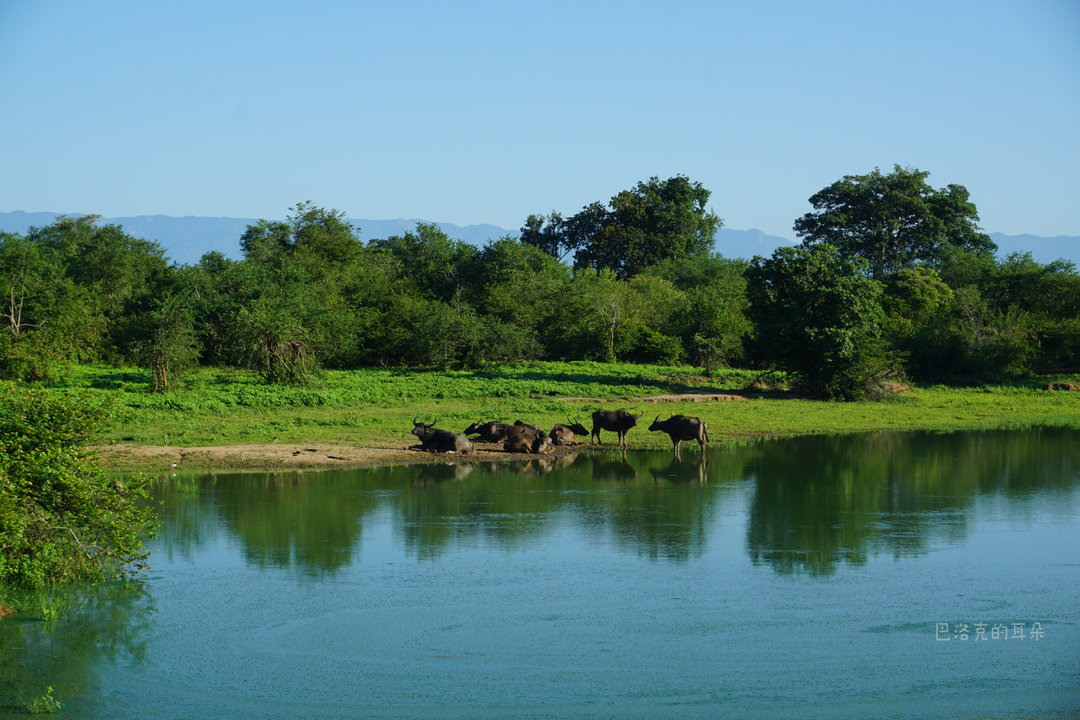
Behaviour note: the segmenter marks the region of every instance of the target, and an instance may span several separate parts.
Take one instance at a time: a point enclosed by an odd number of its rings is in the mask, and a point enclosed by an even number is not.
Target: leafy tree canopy
[[[97,226],[98,216],[92,215],[77,218],[65,216],[58,217],[51,226],[30,229],[26,236],[28,240],[53,252],[68,278],[89,290],[96,306],[102,313],[114,317],[125,311],[129,312],[151,295],[169,273],[169,267],[162,248],[158,243],[131,236],[118,225]]]
[[[866,175],[848,175],[809,198],[814,210],[796,221],[793,228],[806,245],[829,243],[837,248],[842,257],[866,259],[871,277],[879,278],[896,271],[922,262],[936,267],[944,260],[947,248],[957,248],[978,254],[991,255],[997,246],[977,226],[978,214],[966,188],[955,184],[936,190],[925,181],[930,173],[896,165],[892,173],[884,174],[878,169]]]
[[[838,400],[860,399],[867,395],[870,383],[883,366],[884,352],[880,339],[884,317],[881,303],[882,285],[866,277],[864,260],[843,258],[835,246],[826,243],[811,246],[778,248],[769,259],[755,258],[747,273],[750,315],[757,327],[756,348],[760,358],[791,372],[800,390],[814,396]]]
[[[402,235],[370,241],[369,247],[388,251],[400,264],[401,272],[415,283],[416,288],[422,293],[447,302],[452,299],[457,289],[467,282],[471,263],[478,251],[471,245],[448,237],[435,223],[417,223],[415,232],[409,231]]]
[[[247,227],[240,241],[242,251],[247,258],[271,265],[279,265],[286,259],[308,265],[322,274],[352,260],[363,248],[352,226],[346,221],[344,212],[315,206],[310,202],[301,202],[294,206],[284,221],[261,220]]]
[[[577,214],[565,219],[556,212],[547,217],[530,215],[522,229],[522,241],[535,246],[560,259],[571,251],[575,252],[575,267],[612,270],[621,278],[631,277],[645,268],[669,259],[705,252],[711,247],[716,230],[722,226],[722,220],[706,208],[711,193],[699,183],[680,175],[665,180],[653,177],[615,195],[606,207],[597,201],[586,206]]]

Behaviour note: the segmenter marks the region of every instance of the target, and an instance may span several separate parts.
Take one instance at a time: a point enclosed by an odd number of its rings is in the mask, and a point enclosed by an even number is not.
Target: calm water
[[[0,622],[0,715],[52,684],[68,718],[475,718],[952,717],[1073,716],[1080,708],[1080,433],[1061,429],[957,434],[893,434],[772,441],[741,449],[684,450],[682,463],[663,452],[613,453],[515,465],[410,466],[341,472],[225,474],[173,478],[160,484],[164,521],[143,592],[113,586],[79,597],[64,620]]]

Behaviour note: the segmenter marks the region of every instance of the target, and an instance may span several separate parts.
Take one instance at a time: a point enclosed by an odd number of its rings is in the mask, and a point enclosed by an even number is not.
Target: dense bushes
[[[0,383],[0,584],[36,588],[72,581],[96,580],[125,574],[147,556],[142,542],[152,528],[153,510],[145,504],[145,480],[135,477],[111,480],[83,447],[104,420],[107,408],[79,397],[57,398],[39,390],[25,390],[8,383]]]
[[[886,359],[880,333],[884,317],[881,306],[881,285],[865,275],[865,262],[843,259],[833,245],[821,244],[807,247],[781,248],[769,259],[756,258],[748,273],[751,302],[751,315],[756,328],[755,349],[759,356],[772,360],[792,372],[795,387],[810,395],[831,399],[851,400],[865,397]]]
[[[153,372],[153,390],[172,391],[195,364],[254,369],[269,383],[309,384],[324,370],[379,366],[479,367],[488,362],[535,359],[692,363],[709,369],[733,365],[790,370],[803,390],[822,397],[855,398],[905,368],[916,381],[977,382],[1044,368],[1073,367],[1080,352],[1080,276],[1070,263],[1039,264],[1025,254],[994,260],[963,187],[935,190],[925,184],[926,172],[898,169],[890,175],[849,176],[818,199],[819,212],[798,221],[807,243],[749,263],[710,253],[704,240],[721,222],[704,207],[708,193],[684,177],[651,181],[564,220],[559,214],[528,219],[522,241],[506,237],[479,248],[449,238],[436,226],[422,223],[400,236],[362,243],[340,213],[302,202],[284,221],[258,221],[240,237],[243,261],[209,253],[195,266],[169,266],[157,245],[129,237],[117,226],[97,227],[94,218],[65,219],[23,235],[0,235],[0,287],[6,306],[0,331],[0,378],[47,381],[66,362],[135,362]],[[898,193],[895,209],[911,221],[911,234],[871,212],[853,225],[847,211],[880,192]],[[635,256],[621,259],[619,242]],[[584,257],[561,257],[586,248]]]

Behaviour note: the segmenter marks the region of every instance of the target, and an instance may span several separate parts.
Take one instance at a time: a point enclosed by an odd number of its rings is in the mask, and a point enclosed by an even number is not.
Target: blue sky
[[[366,218],[418,217],[463,225],[487,222],[516,229],[530,212],[572,212],[651,176],[687,175],[712,191],[711,205],[729,227],[793,237],[793,219],[810,210],[808,196],[841,177],[900,164],[927,170],[935,188],[956,182],[969,188],[988,232],[1080,235],[1080,6],[1076,0],[848,2],[468,2],[146,2],[0,0],[0,210],[93,212],[108,216],[154,214],[281,218],[296,201],[308,200]]]

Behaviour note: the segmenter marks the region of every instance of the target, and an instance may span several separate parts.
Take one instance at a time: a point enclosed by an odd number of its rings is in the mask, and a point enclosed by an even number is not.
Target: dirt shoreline
[[[350,468],[397,464],[518,461],[569,454],[593,447],[586,445],[555,448],[555,453],[541,456],[503,451],[500,444],[477,443],[474,452],[466,455],[428,452],[399,447],[387,446],[311,443],[307,444],[242,444],[194,447],[130,444],[95,446],[89,448],[106,468],[120,470],[241,469],[309,468]]]

